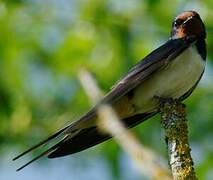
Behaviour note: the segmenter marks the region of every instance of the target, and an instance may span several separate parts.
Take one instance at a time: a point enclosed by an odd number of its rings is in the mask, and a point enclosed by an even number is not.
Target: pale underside
[[[158,105],[158,100],[153,97],[157,96],[165,98],[179,98],[187,92],[196,84],[203,72],[205,67],[205,62],[198,53],[194,46],[192,46],[187,49],[180,55],[169,63],[167,67],[157,72],[150,76],[150,78],[143,82],[140,86],[135,89],[133,98],[131,100],[126,96],[121,99],[116,103],[113,106],[121,118],[128,116],[132,114],[145,113],[154,111]]]

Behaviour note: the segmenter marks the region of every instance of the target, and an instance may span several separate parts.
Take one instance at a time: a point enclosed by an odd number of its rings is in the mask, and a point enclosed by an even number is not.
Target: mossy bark
[[[189,151],[191,151],[188,140],[188,134],[187,121],[186,116],[185,105],[180,102],[177,100],[171,100],[171,99],[167,101],[161,101],[160,111],[161,113],[161,123],[163,127],[165,130],[165,139],[167,144],[169,159],[169,163],[172,171],[173,177],[176,180],[195,180],[197,179],[193,166],[193,161]]]

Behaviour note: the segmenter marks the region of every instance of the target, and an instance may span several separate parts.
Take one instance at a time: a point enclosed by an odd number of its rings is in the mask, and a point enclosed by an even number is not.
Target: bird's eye
[[[185,21],[181,19],[177,19],[176,21],[175,19],[174,26],[177,27],[179,26]]]

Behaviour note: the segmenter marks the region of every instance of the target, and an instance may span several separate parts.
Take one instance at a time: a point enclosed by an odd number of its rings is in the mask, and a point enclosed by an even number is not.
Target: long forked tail
[[[19,168],[16,170],[19,171],[43,156],[47,156],[49,158],[54,158],[64,156],[78,152],[86,149],[102,142],[112,137],[110,135],[101,133],[96,126],[91,127],[83,129],[76,129],[76,131],[74,131],[74,134],[70,132],[70,129],[72,129],[72,124],[60,130],[51,136],[24,152],[19,155],[12,160],[16,160],[18,159],[29,152],[41,146],[46,144],[50,141],[56,138],[63,136],[63,138],[57,143],[36,157]],[[125,123],[126,127],[130,128],[138,124],[155,115],[158,112],[154,112],[152,113],[148,113],[138,114],[128,118],[123,119],[121,120]],[[67,131],[68,129],[68,133],[66,133]]]
[[[69,125],[61,129],[55,133],[44,140],[42,141],[30,148],[25,151],[12,159],[14,161],[20,158],[30,152],[40,147],[45,145],[56,138],[60,137],[60,135],[61,135],[69,128],[70,128],[71,125]],[[41,157],[46,155],[55,149],[59,143],[55,145],[42,153],[27,163],[21,167],[16,170],[18,171],[22,169],[28,165],[35,161]],[[66,136],[62,139],[64,139],[68,136],[67,135],[63,135]]]
[[[17,169],[16,171],[19,171],[35,161],[40,158],[49,154],[50,152],[55,150],[60,143],[61,142],[58,143],[52,147],[48,149],[31,160]],[[30,148],[31,150],[28,150],[28,152],[32,150],[34,149]],[[18,159],[16,158],[12,159],[14,160]],[[38,146],[37,147],[35,146],[33,147],[37,148]],[[23,155],[25,154],[23,153],[22,153]],[[27,152],[26,150],[26,152],[25,155]]]
[[[47,156],[48,158],[52,158],[59,157],[75,153],[83,150],[102,142],[109,138],[110,138],[110,136],[101,134],[96,127],[90,127],[92,128],[88,128],[80,130],[79,131],[79,132],[73,136],[68,135],[70,134],[65,135],[65,137],[56,144],[37,156],[16,170],[19,171],[43,156]],[[12,160],[16,160],[31,151],[47,143],[51,140],[63,133],[67,128],[64,128],[40,143],[34,146],[16,157]]]
[[[63,128],[62,129],[50,136],[46,139],[42,141],[30,148],[25,151],[14,158],[13,157],[13,161],[14,161],[20,158],[26,154],[32,151],[37,148],[46,144],[52,140],[57,137],[65,131],[69,126]]]

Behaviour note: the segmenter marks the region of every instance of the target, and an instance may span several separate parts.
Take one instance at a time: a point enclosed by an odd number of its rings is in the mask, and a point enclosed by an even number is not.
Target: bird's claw
[[[172,104],[176,102],[178,100],[170,97],[168,98],[161,97],[156,95],[155,94],[154,99],[158,100],[160,104],[164,104],[167,103]]]

